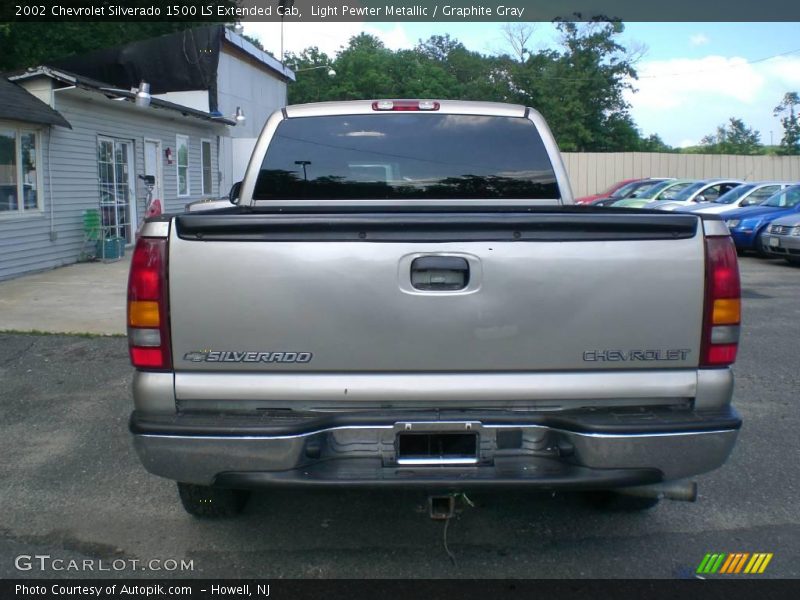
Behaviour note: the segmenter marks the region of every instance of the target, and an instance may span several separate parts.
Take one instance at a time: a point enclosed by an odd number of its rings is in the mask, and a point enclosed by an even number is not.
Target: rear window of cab
[[[254,190],[254,200],[443,199],[556,199],[560,197],[555,174],[544,144],[533,122],[521,117],[459,115],[397,112],[389,114],[305,117],[288,119],[280,123],[269,145]]]

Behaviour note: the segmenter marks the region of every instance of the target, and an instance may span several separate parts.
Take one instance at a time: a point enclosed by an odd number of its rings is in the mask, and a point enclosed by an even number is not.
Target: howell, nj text
[[[210,588],[211,595],[218,596],[229,596],[237,598],[246,597],[252,597],[254,592],[258,597],[268,597],[270,594],[270,586],[261,584],[253,586],[249,584],[244,584],[235,586],[225,585],[212,585]]]

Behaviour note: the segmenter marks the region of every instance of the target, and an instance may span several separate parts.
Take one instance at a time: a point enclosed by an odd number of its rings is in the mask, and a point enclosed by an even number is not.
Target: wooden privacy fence
[[[754,156],[625,152],[621,153],[562,153],[563,158],[569,177],[574,196],[578,197],[600,192],[615,182],[623,179],[647,177],[667,177],[697,179],[727,177],[751,181],[761,180],[800,181],[800,156]]]

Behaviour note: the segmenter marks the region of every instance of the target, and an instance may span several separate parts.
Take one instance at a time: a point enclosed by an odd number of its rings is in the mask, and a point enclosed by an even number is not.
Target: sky
[[[634,120],[644,135],[657,134],[669,145],[681,147],[697,144],[704,135],[712,133],[733,116],[760,132],[763,144],[779,144],[783,130],[773,111],[787,91],[800,91],[800,23],[628,23],[621,39],[623,46],[636,50],[639,80],[632,82],[636,91],[626,94]],[[503,37],[500,23],[375,23],[325,23],[286,23],[283,32],[284,52],[299,52],[314,44],[332,57],[351,37],[363,31],[378,36],[390,49],[411,48],[420,40],[447,33],[471,50],[489,54],[508,52],[510,47]],[[266,49],[278,56],[281,50],[280,23],[244,23],[244,32],[259,39]],[[535,29],[529,45],[533,51],[558,47],[558,35],[550,23],[532,23]]]

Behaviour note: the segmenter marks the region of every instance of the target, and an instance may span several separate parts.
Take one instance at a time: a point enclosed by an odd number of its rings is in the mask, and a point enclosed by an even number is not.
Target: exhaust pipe
[[[679,480],[677,481],[667,482],[649,485],[623,488],[619,488],[615,491],[620,494],[643,497],[652,498],[666,499],[678,501],[695,502],[697,498],[697,485],[696,481]]]

